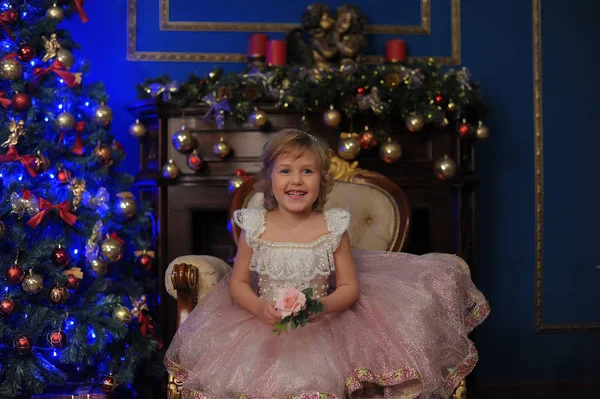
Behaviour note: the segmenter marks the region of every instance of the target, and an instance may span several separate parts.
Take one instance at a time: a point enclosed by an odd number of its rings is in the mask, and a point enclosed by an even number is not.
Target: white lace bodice
[[[313,288],[314,297],[318,298],[326,295],[329,288],[329,276],[335,269],[333,253],[337,250],[343,236],[350,226],[350,213],[340,208],[335,208],[324,212],[327,226],[329,233],[310,243],[273,242],[259,238],[265,232],[265,224],[266,210],[258,208],[256,209],[241,209],[234,212],[233,219],[236,224],[246,232],[246,242],[253,252],[249,269],[258,274],[258,292],[259,296],[273,302],[277,299],[278,289],[293,286],[300,289],[307,288]]]

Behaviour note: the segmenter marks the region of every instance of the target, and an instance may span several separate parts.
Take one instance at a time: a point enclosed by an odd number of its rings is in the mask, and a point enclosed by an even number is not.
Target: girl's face
[[[314,203],[318,197],[320,189],[320,172],[315,154],[309,151],[305,151],[301,153],[292,151],[292,152],[282,154],[275,162],[271,174],[272,191],[280,209],[295,213],[312,212],[312,208]]]

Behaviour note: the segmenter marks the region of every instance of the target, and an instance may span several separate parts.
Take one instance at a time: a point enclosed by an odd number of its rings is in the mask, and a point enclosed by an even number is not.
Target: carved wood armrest
[[[171,281],[174,287],[177,291],[177,305],[178,309],[177,322],[177,326],[179,326],[191,312],[196,305],[197,298],[198,272],[196,267],[183,263],[174,265],[171,275]]]

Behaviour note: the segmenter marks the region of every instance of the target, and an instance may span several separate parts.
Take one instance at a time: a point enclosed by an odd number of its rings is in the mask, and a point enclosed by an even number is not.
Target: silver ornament
[[[113,113],[111,109],[107,106],[105,104],[101,104],[101,105],[97,107],[94,113],[94,118],[96,122],[104,126],[105,126],[109,125],[112,121],[113,117]]]
[[[7,58],[0,61],[0,78],[7,80],[14,80],[22,78],[23,71],[21,63],[15,59],[11,59]]]
[[[61,22],[64,18],[64,12],[62,8],[57,6],[55,3],[53,6],[49,8],[46,12],[46,16],[47,18],[52,20],[56,23],[57,23]]]
[[[147,132],[147,130],[145,126],[141,123],[140,123],[139,119],[136,119],[136,122],[130,126],[129,131],[130,135],[139,139],[145,136]]]
[[[173,146],[176,150],[180,152],[185,153],[192,151],[196,146],[196,142],[195,138],[192,133],[187,130],[182,125],[181,130],[175,132],[172,136],[172,142]]]
[[[62,130],[72,130],[75,124],[75,120],[74,116],[70,113],[65,111],[65,112],[60,113],[56,118],[57,123],[58,127]]]
[[[64,48],[61,48],[57,51],[56,56],[56,60],[60,61],[68,71],[73,65],[75,61],[73,56],[72,53],[68,50]]]

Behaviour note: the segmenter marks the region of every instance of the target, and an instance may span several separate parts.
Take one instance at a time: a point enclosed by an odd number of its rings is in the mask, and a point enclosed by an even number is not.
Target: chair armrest
[[[231,269],[227,263],[220,259],[215,257],[204,255],[188,255],[176,258],[169,265],[165,274],[165,284],[167,292],[178,301],[178,326],[182,323],[200,300],[213,289],[220,280],[230,273]]]

